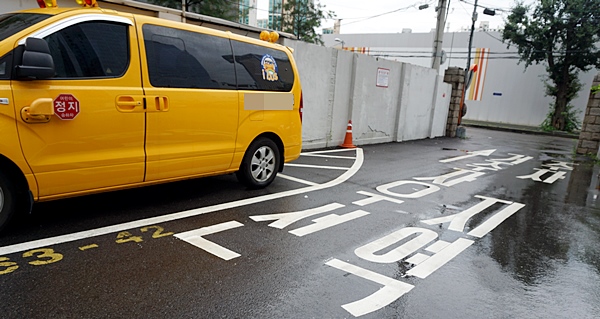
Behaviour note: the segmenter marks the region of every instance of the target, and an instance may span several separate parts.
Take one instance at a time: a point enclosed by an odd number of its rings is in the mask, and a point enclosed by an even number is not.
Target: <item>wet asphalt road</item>
[[[0,313],[2,318],[485,318],[596,318],[600,312],[600,213],[597,190],[599,169],[592,161],[572,156],[576,140],[467,128],[467,139],[438,139],[367,146],[357,150],[321,153],[309,152],[283,171],[288,178],[279,177],[267,190],[245,190],[229,175],[39,204],[34,207],[34,215],[19,218],[0,239]],[[496,149],[489,155],[474,152]]]

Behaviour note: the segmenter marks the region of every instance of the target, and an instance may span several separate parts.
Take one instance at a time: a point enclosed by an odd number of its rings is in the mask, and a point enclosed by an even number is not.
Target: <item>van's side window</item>
[[[232,54],[230,43],[228,39],[199,33],[152,25],[143,25],[143,33],[148,65],[149,78],[153,87],[193,88],[206,89],[236,89],[235,73],[233,64],[229,59]]]
[[[86,78],[109,77],[119,77],[124,74],[129,64],[128,26],[116,23],[99,21],[81,23],[68,27],[50,35],[45,38],[49,45],[50,51],[54,61],[56,72],[56,78]]]
[[[0,80],[9,79],[10,79],[11,64],[13,55],[14,54],[10,53],[0,58]]]
[[[289,58],[285,52],[257,45],[236,41],[232,41],[232,45],[234,53],[236,70],[237,74],[238,88],[244,90],[291,91],[294,83],[294,73]],[[272,57],[276,62],[270,61]]]

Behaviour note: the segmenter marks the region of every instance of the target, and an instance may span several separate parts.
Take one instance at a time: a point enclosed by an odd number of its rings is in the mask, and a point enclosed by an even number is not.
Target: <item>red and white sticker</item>
[[[71,94],[61,94],[56,98],[55,98],[53,102],[54,114],[62,120],[72,120],[79,114],[80,110],[80,105],[78,99]]]

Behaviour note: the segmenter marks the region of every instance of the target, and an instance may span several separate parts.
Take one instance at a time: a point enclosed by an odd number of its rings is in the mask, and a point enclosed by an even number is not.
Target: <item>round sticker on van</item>
[[[271,55],[267,54],[265,54],[262,58],[261,63],[263,80],[270,81],[277,81],[278,79],[278,69],[277,64],[275,60]]]

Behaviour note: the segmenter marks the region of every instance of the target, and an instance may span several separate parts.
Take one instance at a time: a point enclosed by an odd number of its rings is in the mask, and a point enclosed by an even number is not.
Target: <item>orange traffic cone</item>
[[[345,148],[356,148],[356,147],[352,142],[352,124],[351,119],[348,124],[346,133],[345,138],[343,144],[340,145],[340,147]]]

